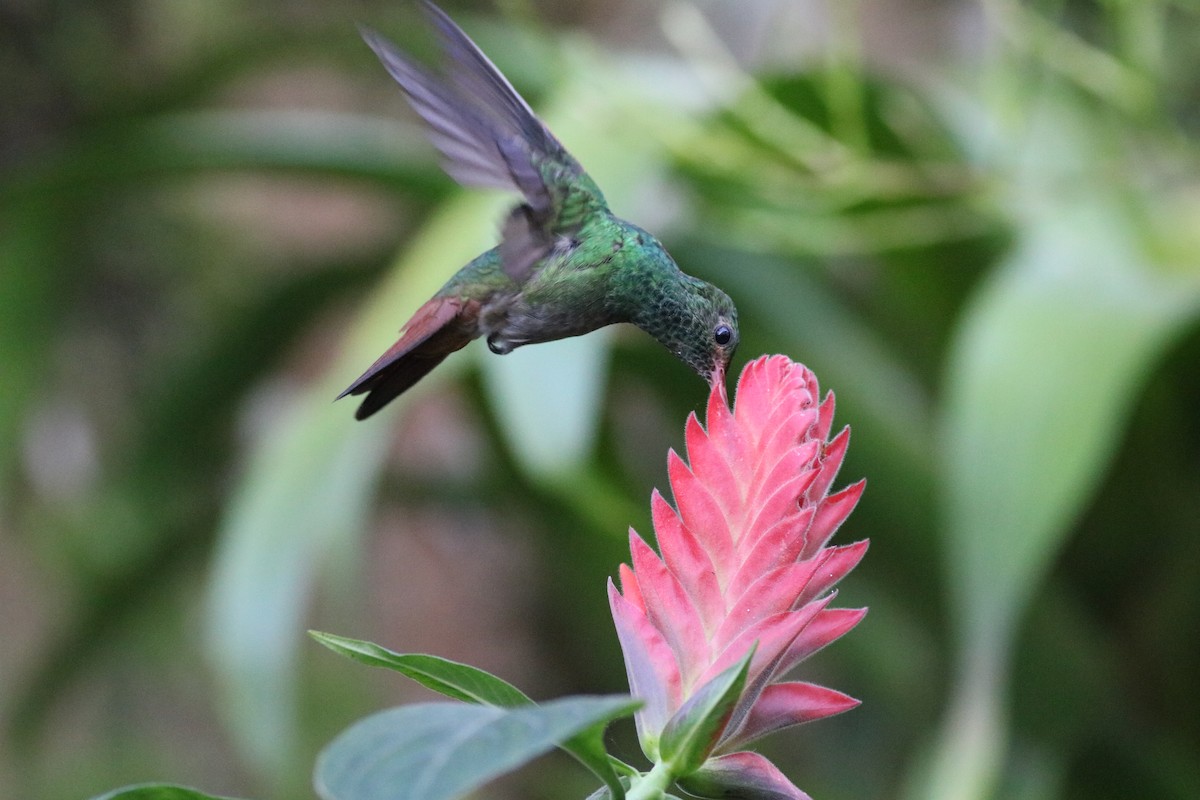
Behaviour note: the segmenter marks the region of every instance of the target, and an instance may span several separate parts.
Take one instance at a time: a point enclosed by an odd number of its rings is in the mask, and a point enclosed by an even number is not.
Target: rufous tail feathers
[[[356,419],[364,420],[415,384],[441,362],[447,355],[464,347],[479,334],[477,323],[480,307],[479,302],[455,297],[434,297],[417,310],[403,328],[400,338],[336,399],[368,393],[355,414]]]

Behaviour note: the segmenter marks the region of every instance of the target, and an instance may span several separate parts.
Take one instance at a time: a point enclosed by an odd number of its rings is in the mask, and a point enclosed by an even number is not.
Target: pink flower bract
[[[863,481],[829,494],[850,438],[847,427],[830,439],[834,405],[832,392],[821,401],[816,377],[805,367],[783,356],[762,357],[747,365],[739,379],[732,411],[721,388],[714,388],[707,403],[707,430],[692,413],[686,423],[687,464],[673,451],[667,456],[674,509],[656,490],[652,496],[653,523],[661,556],[630,530],[631,566],[621,565],[619,593],[610,580],[610,605],[624,654],[632,692],[646,703],[637,716],[638,735],[649,758],[655,759],[660,734],[680,707],[710,680],[743,658],[757,642],[743,691],[709,753],[709,763],[694,776],[697,785],[727,787],[772,786],[773,797],[806,797],[799,789],[781,794],[782,775],[761,755],[733,752],[769,732],[846,711],[859,703],[845,694],[808,683],[783,681],[784,676],[802,660],[853,628],[867,611],[829,608],[832,587],[858,563],[868,546],[866,541],[833,548],[826,544],[855,506],[865,485]]]

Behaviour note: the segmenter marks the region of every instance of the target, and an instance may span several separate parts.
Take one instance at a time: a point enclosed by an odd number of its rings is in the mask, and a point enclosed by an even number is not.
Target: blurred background
[[[355,424],[353,401],[330,401],[392,342],[406,316],[471,256],[491,245],[509,198],[460,189],[444,176],[411,111],[354,29],[362,21],[424,55],[433,45],[409,3],[358,0],[0,0],[0,714],[0,797],[84,798],[125,783],[160,779],[250,798],[306,798],[316,750],[359,715],[428,696],[401,678],[344,661],[303,636],[310,626],[492,669],[536,697],[627,690],[603,586],[627,555],[626,527],[650,534],[648,500],[706,387],[643,333],[617,329],[495,358],[474,344],[377,417]],[[739,305],[744,338],[733,370],[760,353],[782,352],[813,367],[855,434],[839,485],[867,476],[867,495],[836,541],[872,538],[870,554],[842,586],[839,605],[872,608],[861,627],[802,666],[800,675],[863,699],[856,711],[767,739],[762,748],[814,798],[1200,798],[1200,140],[1200,4],[1193,0],[762,0],[446,2],[446,7],[520,89],[605,190],[615,210],[658,234],[685,270],[725,287]],[[595,785],[568,757],[552,756],[488,789],[491,798],[583,798]],[[611,732],[615,752],[640,764],[631,724]]]

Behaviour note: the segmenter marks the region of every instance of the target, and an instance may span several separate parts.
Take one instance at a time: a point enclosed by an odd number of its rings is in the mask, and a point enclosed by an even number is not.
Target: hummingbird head
[[[725,373],[740,340],[736,307],[728,295],[714,285],[700,281],[696,291],[698,298],[689,336],[689,345],[685,348],[684,359],[711,387],[719,384],[724,395]]]
[[[668,290],[646,309],[649,313],[636,322],[713,387],[720,386],[723,390],[725,372],[739,342],[738,316],[733,302],[725,292],[709,283],[677,272],[681,280],[671,280]]]
[[[682,272],[660,242],[650,234],[629,223],[617,220],[624,230],[627,244],[623,252],[632,254],[613,285],[617,313],[651,335],[704,379],[712,389],[719,387],[724,395],[726,369],[738,345],[740,337],[736,307],[730,297],[718,287]]]

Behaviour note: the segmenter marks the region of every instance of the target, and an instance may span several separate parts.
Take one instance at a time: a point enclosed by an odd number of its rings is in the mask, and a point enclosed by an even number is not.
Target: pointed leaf
[[[120,788],[91,799],[94,800],[235,800],[234,798],[212,795],[187,787],[169,784],[140,784]]]
[[[679,776],[688,775],[703,764],[719,739],[744,687],[749,666],[756,650],[752,647],[740,661],[716,676],[693,694],[668,722],[662,733],[659,746],[660,759],[671,765],[673,775]]]
[[[638,704],[627,697],[576,697],[515,709],[444,703],[418,704],[391,709],[363,719],[346,730],[321,752],[315,769],[314,788],[326,800],[454,800],[478,788],[490,780],[524,764],[592,726],[631,714]]]
[[[608,754],[604,741],[609,720],[603,720],[592,725],[558,746],[574,757],[604,782],[603,791],[607,791],[611,800],[625,800],[625,789],[614,767],[614,760]],[[640,709],[641,703],[635,700],[634,707]]]
[[[531,700],[521,691],[504,680],[472,666],[426,654],[399,654],[373,643],[316,631],[309,631],[313,638],[330,649],[364,664],[395,670],[436,692],[464,702],[505,707],[513,707],[531,704]]]

